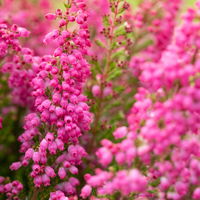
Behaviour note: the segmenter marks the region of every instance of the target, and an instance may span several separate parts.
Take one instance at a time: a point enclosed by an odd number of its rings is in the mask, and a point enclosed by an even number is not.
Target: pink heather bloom
[[[5,184],[4,188],[6,192],[10,192],[12,189],[12,183],[8,183],[6,184]]]
[[[25,159],[27,159],[28,160],[32,158],[34,151],[32,148],[29,148],[25,153]]]
[[[50,195],[50,199],[48,200],[59,200],[57,199],[62,200],[69,200],[65,195],[64,193],[58,190],[59,191],[53,192],[51,192]]]
[[[86,185],[82,188],[80,196],[84,199],[85,199],[90,196],[90,195],[92,191],[92,190],[91,186],[87,185]]]
[[[47,44],[51,42],[51,40],[56,40],[54,39],[58,38],[59,34],[59,31],[57,30],[53,30],[52,32],[48,33],[45,37],[43,41],[46,45]]]
[[[100,87],[98,85],[94,85],[92,88],[92,93],[94,97],[96,97],[100,96],[101,90],[100,92]]]
[[[41,157],[39,152],[35,152],[34,151],[33,156],[32,158],[35,163],[39,163],[40,159],[40,157]]]
[[[64,168],[62,167],[60,167],[58,171],[58,176],[59,174],[60,179],[64,179],[66,176],[66,172]]]
[[[52,13],[47,13],[45,16],[46,19],[51,20],[55,20],[56,18],[56,14]]]
[[[64,145],[63,141],[57,138],[55,141],[56,143],[57,148],[61,151],[65,150],[64,149]]]
[[[26,29],[21,27],[18,27],[17,29],[18,33],[19,31],[20,37],[29,37],[30,33],[31,32]]]
[[[34,187],[49,186],[51,179],[58,175],[63,179],[66,175],[63,166],[58,170],[58,166],[68,162],[68,170],[73,174],[78,174],[78,169],[76,166],[81,164],[82,158],[86,156],[84,148],[79,145],[79,137],[90,128],[91,116],[89,108],[86,103],[87,98],[82,95],[84,84],[90,73],[89,65],[84,57],[87,55],[87,49],[90,45],[88,28],[86,24],[87,18],[84,2],[79,2],[74,0],[69,11],[65,13],[58,9],[55,14],[47,14],[46,18],[51,20],[59,17],[59,28],[52,31],[46,34],[44,41],[49,46],[53,39],[58,45],[54,52],[47,56],[34,56],[33,51],[21,47],[18,41],[18,37],[25,37],[29,36],[30,32],[24,28],[13,25],[10,30],[7,25],[0,27],[0,56],[4,57],[10,50],[14,52],[14,56],[8,59],[11,64],[7,64],[2,67],[4,72],[9,73],[9,86],[12,90],[12,95],[17,105],[28,105],[27,109],[29,113],[24,120],[24,132],[20,135],[18,139],[21,143],[20,152],[26,154],[20,158],[22,162],[16,162],[11,165],[12,170],[17,169],[22,165],[28,167],[32,164],[32,170],[30,174],[33,179]],[[74,185],[65,182],[63,190],[71,195],[76,193],[75,185],[77,185],[77,181],[72,181]],[[63,26],[67,25],[68,21],[66,19],[71,16],[75,25],[75,30],[63,30]],[[55,155],[55,163],[50,166],[48,164],[51,158],[50,153]],[[62,192],[58,192],[56,198],[63,199],[68,199]],[[12,188],[8,184],[6,187],[9,192]],[[60,64],[62,65],[63,70],[60,74]],[[25,7],[29,2],[23,1]],[[65,149],[70,144],[71,148]],[[62,92],[62,86],[61,82],[64,82]],[[52,92],[46,93],[48,89]],[[74,43],[69,44],[68,40]],[[40,29],[44,28],[41,25]]]
[[[49,186],[50,184],[50,180],[49,176],[48,176],[45,174],[43,174],[42,177],[42,181],[44,185],[45,186]]]
[[[54,173],[54,169],[49,166],[45,167],[45,172],[48,176],[52,178],[56,176],[55,171]]]
[[[66,161],[64,161],[63,166],[67,168],[69,168],[71,166],[70,162]]]
[[[35,163],[32,167],[34,174],[38,174],[39,173],[41,169],[40,165],[36,164]]]
[[[18,170],[21,166],[21,162],[15,162],[11,164],[10,169],[13,170]]]
[[[41,151],[45,151],[48,147],[48,141],[47,143],[46,139],[43,139],[40,144],[40,147]]]
[[[54,138],[54,137],[53,133],[48,132],[45,137],[46,141],[49,143],[53,142]]]
[[[69,171],[73,174],[78,174],[78,169],[74,166],[70,166],[69,169]]]
[[[103,96],[106,97],[112,95],[113,91],[111,87],[105,87],[103,91]]]
[[[126,136],[128,131],[127,129],[128,128],[124,126],[122,127],[117,128],[113,134],[115,138],[115,139],[119,139],[125,137]]]
[[[1,116],[0,119],[0,129],[2,129],[3,125],[2,124],[3,120]]]
[[[81,184],[80,183],[78,179],[73,177],[71,177],[70,176],[69,181],[72,186],[76,186]]]
[[[35,187],[39,187],[37,188],[41,187],[43,181],[42,180],[42,176],[39,175],[39,176],[34,177],[34,180],[33,181],[35,185]]]
[[[112,162],[113,156],[110,150],[104,147],[100,148],[96,153],[96,154],[99,159],[99,161],[102,165],[102,166],[106,167],[107,166]]]
[[[52,154],[56,154],[57,150],[57,146],[56,142],[53,142],[48,145],[48,149],[51,155]]]
[[[10,182],[6,184],[4,183],[5,179],[1,181],[4,181],[2,182],[1,182],[0,189],[0,193],[3,194],[9,198],[19,199],[18,197],[19,193],[23,190],[23,185],[18,181],[16,181]]]
[[[193,193],[193,199],[197,200],[200,199],[200,188],[196,188]]]

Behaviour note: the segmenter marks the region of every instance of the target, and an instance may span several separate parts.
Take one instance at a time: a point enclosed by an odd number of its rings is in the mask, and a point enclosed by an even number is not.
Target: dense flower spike
[[[89,126],[91,121],[91,116],[89,112],[89,108],[86,103],[87,99],[82,93],[83,85],[90,73],[88,64],[84,57],[87,55],[87,49],[90,45],[86,22],[88,14],[84,12],[83,2],[73,1],[69,10],[65,13],[58,9],[55,15],[59,18],[60,22],[64,20],[67,24],[68,19],[79,27],[74,30],[63,30],[62,26],[58,29],[56,29],[46,35],[44,41],[47,45],[53,40],[58,41],[59,47],[54,52],[53,56],[45,56],[39,60],[41,61],[37,66],[37,73],[36,77],[32,79],[32,83],[31,87],[33,88],[32,95],[34,98],[34,108],[36,111],[29,114],[25,117],[25,122],[24,126],[25,132],[18,138],[21,143],[20,151],[25,153],[25,156],[22,158],[21,165],[27,166],[31,159],[33,162],[31,176],[34,180],[35,187],[47,186],[50,185],[50,179],[58,175],[61,180],[66,180],[66,175],[70,176],[78,173],[77,165],[80,165],[82,158],[86,156],[86,152],[79,144],[78,138],[86,131],[89,130]],[[57,187],[68,195],[75,194],[75,187],[69,182],[64,182]],[[11,170],[15,170],[19,167],[18,162],[11,165]],[[34,141],[36,137],[40,138],[37,145]],[[54,163],[49,160],[53,158]],[[70,190],[66,189],[71,186]]]

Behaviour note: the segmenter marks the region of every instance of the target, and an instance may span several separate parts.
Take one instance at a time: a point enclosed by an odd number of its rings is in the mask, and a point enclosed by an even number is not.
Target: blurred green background
[[[195,5],[195,2],[198,0],[182,0],[183,4],[183,9],[186,9],[187,8]],[[143,0],[126,0],[135,7]],[[65,0],[61,0],[63,1],[54,1],[55,3],[55,7],[59,8],[57,7],[63,7],[64,4],[62,3],[66,1]],[[176,0],[172,0],[170,1],[174,1]],[[161,1],[163,0],[159,0]]]
[[[182,0],[186,6],[187,7],[195,4],[196,0]],[[128,2],[136,6],[141,0],[127,0]],[[174,1],[176,0],[172,0],[170,1]],[[161,1],[163,0],[159,0]]]

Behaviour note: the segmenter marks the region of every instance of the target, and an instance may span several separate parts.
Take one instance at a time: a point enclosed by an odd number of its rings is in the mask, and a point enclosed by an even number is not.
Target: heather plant
[[[27,47],[31,48],[37,56],[38,55],[44,55],[50,53],[52,53],[52,48],[50,48],[56,45],[52,44],[47,47],[42,44],[43,39],[46,33],[47,34],[51,29],[51,23],[44,18],[45,14],[51,10],[52,8],[52,2],[48,0],[15,0],[17,1],[11,0],[2,0],[0,8],[0,18],[1,16],[0,22],[12,25],[12,24],[16,24],[21,27],[26,27],[31,33],[31,38],[30,36],[28,40],[21,40],[22,43]]]
[[[63,1],[63,6],[53,11],[53,6],[56,1],[40,0],[33,1],[23,0],[19,1],[3,0],[0,4],[0,136],[0,156],[1,162],[0,177],[0,199],[17,200],[76,200],[80,199],[101,200],[181,200],[200,199],[200,176],[199,103],[199,44],[200,39],[199,30],[200,26],[199,17],[200,2],[196,1],[196,7],[183,12],[184,2],[180,0],[141,0],[136,7],[130,1],[122,0],[71,0]]]
[[[41,45],[45,33],[51,29],[51,25],[46,22],[44,15],[50,7],[50,3],[45,0],[38,1],[34,3],[30,1],[18,1],[6,0],[0,2],[0,14],[1,32],[0,37],[1,43],[0,64],[1,62],[0,77],[0,85],[1,89],[0,94],[0,115],[4,118],[0,121],[4,128],[2,129],[0,138],[1,142],[1,151],[0,155],[2,162],[2,170],[1,175],[7,175],[11,172],[8,171],[7,164],[17,159],[19,145],[16,141],[18,136],[22,130],[21,123],[25,110],[32,108],[33,104],[32,98],[30,94],[32,90],[30,86],[30,82],[34,75],[34,67],[31,66],[32,60],[32,56],[43,54],[50,52],[52,48],[50,46],[47,48]],[[30,39],[27,39],[31,33]]]

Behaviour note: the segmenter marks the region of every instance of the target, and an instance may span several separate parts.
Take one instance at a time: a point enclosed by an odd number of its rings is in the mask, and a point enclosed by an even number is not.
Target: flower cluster
[[[42,43],[44,37],[51,29],[51,23],[44,19],[44,14],[50,10],[52,6],[52,2],[48,0],[40,0],[36,1],[24,0],[23,1],[17,0],[14,2],[11,0],[3,0],[1,4],[0,11],[0,23],[5,23],[10,25],[15,24],[19,26],[25,27],[31,32],[31,36],[28,40],[24,40],[22,41],[23,45],[30,48],[34,51],[36,55],[44,55],[52,52],[52,50],[55,45],[56,44],[52,44],[47,47],[45,47]]]
[[[86,103],[87,99],[82,93],[84,83],[90,74],[89,65],[84,57],[87,53],[87,49],[90,45],[88,32],[86,22],[87,18],[87,14],[84,10],[84,2],[73,1],[70,8],[65,13],[58,9],[54,15],[50,13],[45,16],[49,20],[59,18],[59,29],[56,29],[46,35],[44,39],[44,43],[48,44],[54,39],[60,46],[54,50],[54,54],[40,58],[39,63],[33,63],[36,70],[36,77],[32,79],[31,88],[33,88],[32,95],[34,99],[34,106],[35,112],[29,113],[25,118],[24,129],[26,130],[19,136],[18,140],[22,143],[20,151],[25,153],[20,162],[16,162],[11,165],[11,170],[16,170],[22,166],[26,166],[31,162],[32,168],[31,176],[34,180],[35,187],[50,186],[50,179],[57,177],[64,182],[60,183],[55,187],[69,195],[76,193],[75,186],[79,184],[75,178],[67,179],[67,173],[74,175],[78,173],[77,165],[80,165],[82,158],[87,155],[83,147],[80,146],[78,138],[86,131],[89,130],[89,126],[91,121],[91,116],[89,112],[89,108]],[[73,23],[73,26],[79,26],[72,30],[63,30],[69,23]],[[34,141],[38,138],[37,142]]]
[[[96,154],[102,167],[110,170],[97,170],[96,175],[92,176],[87,176],[86,181],[91,187],[97,188],[97,195],[113,195],[117,192],[120,192],[122,196],[127,197],[152,197],[160,199],[199,199],[199,181],[197,177],[199,176],[199,161],[198,159],[200,154],[199,125],[200,120],[199,115],[199,61],[198,57],[199,39],[199,24],[195,21],[198,17],[198,12],[191,8],[183,17],[183,24],[174,31],[172,42],[166,48],[162,53],[159,61],[145,61],[141,66],[141,74],[139,78],[144,87],[139,88],[135,98],[137,101],[133,106],[127,119],[129,127],[122,126],[115,130],[113,135],[116,140],[120,140],[120,142],[114,143],[110,140],[104,139],[101,143],[103,147],[99,148]],[[108,168],[109,164],[112,167]]]
[[[64,194],[64,193],[60,191],[55,191],[57,192],[52,192],[50,195],[50,200],[59,200],[57,199],[62,200],[68,200],[68,199]]]
[[[12,91],[12,102],[16,104],[21,106],[32,105],[31,91],[30,82],[35,74],[34,69],[35,68],[31,66],[33,62],[33,51],[28,48],[24,48],[20,45],[19,40],[20,37],[28,37],[30,33],[27,29],[18,26],[14,24],[10,27],[6,24],[0,24],[0,56],[3,60],[3,64],[1,70],[2,76],[9,74],[8,83],[9,87]],[[37,61],[37,58],[34,59]]]
[[[136,42],[141,44],[141,40],[144,40],[144,35],[148,38],[147,42],[148,46],[143,46],[145,47],[144,51],[139,51],[137,56],[133,56],[130,63],[130,67],[136,77],[141,71],[140,66],[144,66],[143,65],[147,59],[154,61],[158,61],[161,56],[163,51],[167,48],[171,41],[173,36],[173,32],[176,26],[176,19],[179,13],[181,2],[183,1],[179,0],[172,1],[168,0],[163,0],[162,2],[145,0],[142,4],[140,4],[138,9],[134,15],[128,12],[127,18],[129,19],[130,25],[137,28],[137,32],[142,32],[143,37],[138,36],[138,39],[136,36]],[[151,15],[151,18],[144,17]]]
[[[7,183],[5,183],[6,181],[4,177],[0,177],[0,194],[5,194],[7,198],[8,199],[19,200],[18,194],[23,190],[23,186],[19,181],[15,181]]]

